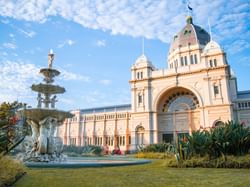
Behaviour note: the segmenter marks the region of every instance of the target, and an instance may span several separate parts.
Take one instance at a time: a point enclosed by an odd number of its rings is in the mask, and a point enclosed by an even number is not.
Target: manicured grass
[[[194,168],[168,168],[164,166],[164,160],[156,160],[149,164],[133,166],[114,167],[92,168],[70,169],[28,169],[27,174],[18,181],[14,186],[19,187],[39,186],[46,187],[53,186],[58,186],[62,187],[67,186],[71,187],[78,186],[108,186],[106,187],[115,186],[187,186],[249,186],[250,182],[250,169],[216,169]]]

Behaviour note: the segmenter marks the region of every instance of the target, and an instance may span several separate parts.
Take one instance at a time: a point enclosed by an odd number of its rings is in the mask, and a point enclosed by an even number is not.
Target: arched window
[[[166,101],[165,102],[163,105],[162,112],[173,112],[178,111],[193,110],[199,107],[199,102],[196,96],[192,93],[188,91],[179,91],[177,92],[176,92],[167,97]]]
[[[145,130],[144,127],[140,126],[136,128],[136,144],[137,146],[141,146],[144,145],[144,134]]]
[[[218,60],[214,59],[214,67],[217,67],[217,61]]]

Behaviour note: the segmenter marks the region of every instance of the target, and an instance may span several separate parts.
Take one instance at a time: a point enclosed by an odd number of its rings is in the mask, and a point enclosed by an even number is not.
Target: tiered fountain
[[[44,77],[44,83],[37,84],[33,84],[31,88],[34,91],[38,93],[37,100],[38,101],[37,108],[26,109],[20,112],[25,116],[27,123],[31,126],[32,132],[32,136],[29,142],[29,146],[26,145],[26,153],[23,155],[22,160],[27,161],[41,161],[39,162],[59,161],[63,160],[62,151],[63,146],[61,138],[56,137],[56,131],[58,126],[62,124],[65,118],[70,118],[74,116],[71,113],[55,109],[55,103],[57,102],[57,98],[56,94],[61,94],[65,92],[64,88],[57,85],[52,84],[54,81],[54,77],[59,76],[60,72],[52,67],[54,58],[54,56],[52,49],[48,55],[48,68],[44,68],[39,71]]]
[[[33,84],[31,88],[34,91],[38,93],[37,100],[38,101],[37,108],[26,109],[19,111],[21,115],[25,117],[32,130],[32,136],[27,136],[23,142],[23,146],[25,150],[25,153],[20,153],[17,157],[23,161],[24,161],[26,166],[31,167],[70,167],[74,168],[79,167],[92,167],[115,166],[131,165],[148,163],[151,161],[145,160],[140,160],[129,158],[124,157],[120,158],[106,157],[81,157],[67,158],[62,154],[63,144],[61,138],[56,137],[56,131],[58,126],[62,124],[65,118],[70,118],[74,116],[71,113],[55,109],[55,104],[57,101],[56,94],[60,94],[65,92],[64,88],[57,85],[51,84],[55,81],[52,79],[61,73],[57,70],[52,68],[54,57],[52,50],[48,55],[48,68],[44,68],[39,71],[44,77],[44,83],[37,84]]]

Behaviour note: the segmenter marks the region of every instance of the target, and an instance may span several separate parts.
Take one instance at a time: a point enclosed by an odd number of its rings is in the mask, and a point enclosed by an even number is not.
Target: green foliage
[[[19,103],[16,101],[12,103],[4,102],[0,104],[0,127],[2,127],[8,125],[14,125],[16,121],[15,120],[15,114],[16,110],[24,106],[26,104],[20,103]]]
[[[232,121],[228,121],[228,122],[220,126],[212,128],[208,130],[202,130],[194,131],[191,135],[187,135],[186,138],[180,139],[178,140],[177,149],[180,155],[180,159],[185,159],[183,160],[189,159],[193,156],[201,156],[208,155],[212,159],[220,157],[225,157],[228,155],[235,155],[235,156],[247,154],[250,148],[250,128],[246,127],[242,124]]]
[[[0,155],[0,186],[9,186],[14,183],[17,179],[25,173],[26,169],[21,163],[15,160],[14,160],[7,156]]]
[[[159,143],[161,144],[152,144],[147,146],[141,150],[141,152],[145,152],[145,153],[149,152],[160,153],[174,153],[172,154],[176,153],[176,149],[175,145],[173,145],[169,143],[161,143],[163,144]]]
[[[64,153],[65,153],[69,156],[85,156],[98,155],[98,156],[102,155],[103,151],[102,147],[93,145],[83,146],[68,145],[64,145],[63,149]]]
[[[234,156],[227,156],[225,160],[225,157],[219,157],[214,159],[210,159],[208,156],[198,157],[195,156],[190,159],[186,160],[182,160],[182,161],[178,163],[174,159],[170,159],[166,160],[165,165],[165,166],[172,167],[180,167],[185,168],[189,167],[196,168],[194,167],[209,168],[250,168],[250,155],[248,154],[249,155],[239,156],[240,157]]]
[[[140,151],[145,152],[160,152],[158,153],[162,152],[165,152],[167,148],[168,144],[152,144],[147,146]]]
[[[18,126],[15,124],[19,121],[16,111],[20,108],[24,106],[25,105],[16,101],[12,103],[7,103],[5,102],[1,104],[0,105],[0,153],[2,152],[7,153],[19,143],[25,135],[25,130],[24,126]]]
[[[163,159],[170,158],[174,158],[174,156],[175,155],[166,153],[152,152],[138,152],[135,156],[136,158],[140,158],[155,159]]]
[[[123,186],[136,187],[140,186],[144,187],[161,186],[176,186],[211,187],[224,186],[228,187],[233,186],[248,187],[250,183],[250,169],[224,169],[202,168],[170,168],[164,167],[165,160],[161,159],[162,160],[154,160],[148,164],[120,167],[85,168],[80,168],[76,169],[72,168],[63,169],[59,168],[42,168],[38,169],[28,168],[27,175],[17,182],[14,186],[23,187],[33,186],[36,187],[53,186],[57,187],[76,186],[89,186],[104,187]]]

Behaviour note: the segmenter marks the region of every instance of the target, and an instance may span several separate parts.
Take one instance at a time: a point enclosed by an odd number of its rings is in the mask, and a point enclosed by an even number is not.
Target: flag
[[[192,11],[193,9],[194,8],[190,7],[190,5],[188,5],[188,9]]]

